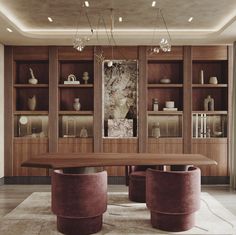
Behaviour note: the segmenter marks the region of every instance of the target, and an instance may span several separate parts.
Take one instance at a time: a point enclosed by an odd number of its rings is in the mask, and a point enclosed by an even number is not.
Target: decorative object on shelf
[[[208,95],[207,98],[204,99],[204,110],[207,111],[214,111],[214,99],[210,97],[212,96]]]
[[[27,116],[21,116],[19,119],[19,123],[22,125],[26,125],[28,123],[28,119]]]
[[[74,100],[73,107],[76,111],[80,111],[81,107],[80,100],[79,98],[75,98]]]
[[[81,84],[79,83],[81,82],[76,80],[76,76],[74,74],[70,74],[69,76],[68,74],[67,81],[64,81],[64,84]]]
[[[152,137],[156,138],[160,138],[161,134],[160,133],[160,128],[159,123],[160,122],[156,123],[152,126]]]
[[[37,103],[36,96],[34,95],[28,98],[28,106],[29,110],[34,111],[36,109]]]
[[[65,119],[66,125],[65,132],[67,133],[62,136],[64,137],[76,137],[76,119],[74,117],[66,116]]]
[[[122,138],[127,137],[133,137],[133,119],[108,119],[108,137]]]
[[[80,137],[83,138],[87,138],[88,136],[88,132],[86,128],[85,127],[81,127],[83,128],[80,130]]]
[[[208,126],[207,128],[206,137],[209,138],[211,137],[211,130]]]
[[[153,101],[152,105],[153,107],[152,106],[153,110],[154,111],[158,111],[159,107],[158,106],[158,99],[157,98],[153,98],[153,99],[152,103]]]
[[[221,131],[215,131],[213,132],[214,136],[219,137],[221,136],[223,132]]]
[[[85,84],[87,84],[89,79],[88,72],[84,72],[83,75],[82,79],[83,79]]]
[[[217,77],[210,77],[209,80],[209,84],[214,84],[214,85],[218,84],[218,82]]]
[[[28,126],[27,123],[28,125],[28,120],[27,116],[21,116],[19,119],[18,132],[18,136],[21,137],[25,135],[27,135],[28,130]]]
[[[174,101],[166,101],[165,103],[165,107],[168,108],[174,108]]]
[[[204,71],[202,69],[200,72],[200,84],[204,84]]]
[[[38,83],[38,80],[35,78],[32,68],[29,68],[31,76],[32,77],[28,80],[29,84],[33,84],[34,85]]]
[[[164,84],[168,84],[171,83],[171,79],[170,79],[166,77],[162,77],[164,78],[160,79],[160,83]]]

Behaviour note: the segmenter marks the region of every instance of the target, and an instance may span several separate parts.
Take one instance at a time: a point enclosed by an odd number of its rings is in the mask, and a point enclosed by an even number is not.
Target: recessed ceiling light
[[[152,3],[152,7],[155,7],[156,5],[156,1],[153,1]]]
[[[51,22],[53,22],[53,19],[50,17],[48,17],[48,21]]]
[[[5,29],[9,32],[13,32],[10,28],[7,28]]]
[[[193,18],[194,17],[190,17],[188,20],[188,22],[192,22]]]
[[[84,2],[86,7],[89,7],[89,3],[90,2],[86,1]]]
[[[119,22],[122,22],[123,21],[122,17],[119,17]]]

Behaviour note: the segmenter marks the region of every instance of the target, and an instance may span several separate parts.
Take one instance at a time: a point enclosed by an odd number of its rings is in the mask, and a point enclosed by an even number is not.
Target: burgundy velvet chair
[[[200,169],[196,167],[189,167],[187,171],[161,171],[150,169],[147,170],[146,177],[146,200],[147,206],[151,213],[151,223],[153,227],[163,230],[172,232],[176,232],[188,230],[192,228],[195,224],[195,213],[200,207]]]
[[[85,235],[95,233],[102,229],[102,220],[103,214],[107,208],[107,172],[105,171],[97,173],[85,174],[70,174],[64,173],[60,170],[55,170],[52,175],[52,209],[53,213],[57,215],[57,227],[58,231],[64,234],[71,235]]]
[[[142,166],[133,166],[130,168],[129,175],[129,184],[128,182],[129,188],[129,198],[131,201],[145,203],[146,201],[146,170],[149,168],[156,168],[156,166],[140,165]]]

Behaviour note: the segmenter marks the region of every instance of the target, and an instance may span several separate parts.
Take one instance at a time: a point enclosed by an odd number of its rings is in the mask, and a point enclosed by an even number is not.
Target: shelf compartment
[[[183,89],[181,88],[149,88],[148,91],[148,111],[152,111],[152,100],[157,97],[159,109],[161,112],[165,106],[165,101],[174,101],[175,103],[175,107],[178,108],[179,111],[183,110]]]
[[[28,98],[34,96],[35,94],[36,98],[36,110],[34,111],[43,110],[41,111],[46,111],[48,110],[49,102],[49,93],[48,89],[42,88],[36,88],[32,89],[26,88],[19,88],[15,90],[16,96],[16,111],[25,111],[29,110],[30,111],[28,107]]]
[[[162,138],[167,138],[171,137],[174,138],[178,137],[182,137],[182,116],[176,115],[166,115],[154,116],[150,115],[152,116],[148,116],[148,135],[149,137],[153,137],[153,131],[154,126],[159,124],[160,132],[160,137],[157,139]]]
[[[149,60],[148,63],[148,82],[149,84],[153,84],[160,83],[160,80],[165,77],[171,79],[171,83],[176,84],[182,84],[183,82],[183,62],[181,61],[157,61]]]
[[[85,128],[87,132],[88,137],[85,138],[92,138],[93,136],[93,116],[89,115],[80,115],[82,116],[74,115],[61,115],[59,118],[59,137],[62,138],[62,137],[65,138],[71,137],[76,138],[80,137],[81,132],[82,128]]]
[[[84,71],[89,73],[88,75],[89,77],[88,84],[93,84],[94,82],[94,64],[93,60],[73,60],[69,61],[65,60],[63,60],[59,62],[59,72],[60,76],[59,80],[59,84],[64,84],[64,81],[67,81],[68,76],[71,74],[75,75],[77,80],[79,80],[81,84],[84,84],[84,80],[82,79]]]
[[[197,84],[200,83],[200,71],[203,70],[204,76],[204,83],[208,84],[210,76],[211,77],[217,77],[218,83],[221,84],[228,84],[228,61],[216,61],[212,60],[210,61],[193,61],[192,76],[193,81],[192,79],[193,84]]]
[[[209,94],[214,100],[214,111],[227,110],[228,108],[228,92],[227,88],[203,88],[205,89],[200,88],[196,88],[192,90],[193,98],[192,107],[193,111],[200,110],[204,110],[204,100]]]
[[[150,88],[182,88],[183,86],[183,84],[148,84],[147,87]]]
[[[62,87],[59,92],[60,110],[63,111],[74,111],[73,105],[75,97],[80,99],[81,108],[81,111],[89,111],[93,110],[93,89],[89,88],[73,87],[75,88]]]
[[[195,88],[226,88],[229,86],[226,84],[193,84],[192,87]]]
[[[47,60],[45,61],[33,60],[35,61],[16,61],[16,67],[15,74],[14,83],[19,84],[28,84],[28,80],[31,78],[31,74],[29,68],[32,68],[35,78],[37,79],[39,84],[48,84],[49,82],[49,64]]]
[[[191,137],[198,139],[198,138],[202,139],[219,138],[226,138],[227,136],[227,115],[221,114],[223,115],[217,114],[219,115],[213,114],[209,114],[197,113],[200,115],[193,114],[192,117],[192,130],[193,136]]]
[[[25,115],[15,115],[14,118],[14,136],[16,137],[33,138],[31,139],[40,138],[46,138],[48,135],[48,116],[44,115],[39,115],[41,116],[35,115],[27,115],[23,114]],[[24,123],[21,122],[21,117],[23,121],[23,117],[24,119]]]

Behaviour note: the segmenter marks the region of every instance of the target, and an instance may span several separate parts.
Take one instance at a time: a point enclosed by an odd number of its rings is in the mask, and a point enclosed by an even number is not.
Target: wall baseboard
[[[51,184],[51,177],[49,176],[15,176],[11,177],[8,177],[0,178],[0,185],[6,184]],[[205,176],[201,177],[201,184],[203,185],[216,184],[214,185],[221,184],[229,184],[229,177],[219,176]],[[108,184],[111,185],[125,185],[125,176],[109,176],[108,179]]]

